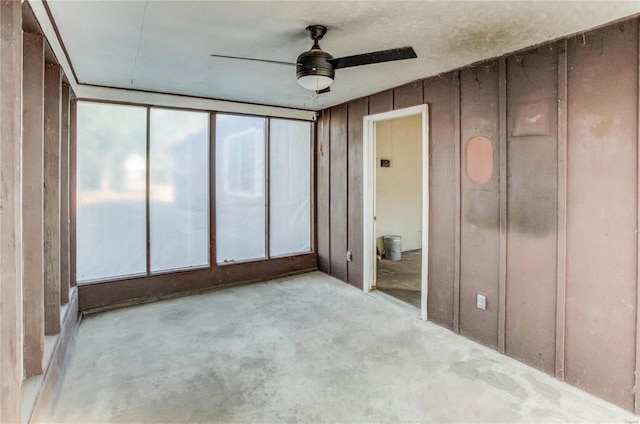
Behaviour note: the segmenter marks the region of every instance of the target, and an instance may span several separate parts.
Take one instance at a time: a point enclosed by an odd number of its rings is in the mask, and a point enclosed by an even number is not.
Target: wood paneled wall
[[[638,22],[634,20],[588,34],[584,39],[568,40],[567,53],[568,74],[567,83],[567,126],[568,130],[567,197],[566,344],[565,377],[567,381],[629,409],[634,405],[634,385],[636,324],[637,306],[636,302],[638,254],[637,244],[638,212]]]
[[[505,351],[508,355],[535,366],[551,374],[555,372],[555,335],[557,241],[558,227],[557,210],[558,186],[558,89],[558,48],[554,44],[537,50],[532,54],[517,55],[507,58],[507,103],[509,112],[507,118],[507,177],[506,208],[507,214],[506,275],[507,287],[506,306]]]
[[[461,248],[459,325],[460,333],[491,347],[498,348],[498,290],[500,247],[500,167],[499,123],[498,72],[498,60],[477,67],[464,69],[460,73],[460,92],[461,112],[459,117],[462,147],[461,152],[461,211],[460,244]],[[467,176],[467,158],[465,145],[475,136],[484,136],[493,144],[493,172],[489,181],[483,184],[473,183]],[[487,300],[486,311],[476,308],[476,293],[484,294]]]
[[[318,250],[320,269],[348,283],[362,289],[362,117],[427,102],[430,106],[430,237],[428,317],[433,321],[627,409],[640,413],[640,396],[634,396],[638,366],[638,292],[639,116],[639,20],[635,18],[581,35],[382,92],[322,111],[318,127]],[[487,137],[493,148],[493,173],[487,182],[476,184],[467,175],[466,144],[475,136]],[[476,293],[487,295],[487,310],[476,309]],[[346,250],[352,251],[352,262],[346,263]]]
[[[460,215],[459,211],[460,163],[455,158],[460,155],[458,141],[460,132],[459,123],[459,96],[458,73],[451,73],[439,78],[424,82],[424,101],[430,105],[430,171],[430,184],[429,191],[430,203],[429,218],[430,224],[429,245],[434,247],[428,255],[430,279],[433,283],[429,288],[428,305],[429,319],[450,329],[457,328],[459,314],[454,311],[454,304],[460,304],[455,299],[459,293],[459,284],[452,283],[459,280],[459,252],[455,252],[460,245],[454,241],[459,237],[459,225]]]
[[[33,404],[23,404],[22,389],[24,380],[33,377],[29,384],[28,397],[34,396],[41,411],[48,411],[57,389],[67,349],[77,323],[78,309],[76,289],[70,295],[68,278],[61,282],[60,256],[68,253],[68,247],[60,244],[61,223],[68,222],[69,201],[59,188],[68,184],[64,173],[68,171],[68,152],[61,143],[61,128],[68,128],[68,114],[61,114],[62,110],[69,109],[70,88],[62,82],[64,77],[59,65],[46,62],[46,39],[32,28],[31,8],[27,3],[6,1],[0,3],[0,134],[0,178],[2,185],[0,192],[0,305],[0,422],[29,422]],[[51,336],[51,350],[44,351],[45,334]]]
[[[329,134],[330,153],[329,157],[330,185],[329,195],[330,213],[330,223],[332,230],[330,241],[330,265],[332,274],[343,281],[347,281],[347,263],[346,259],[347,243],[347,190],[344,190],[347,186],[347,130],[348,126],[347,113],[347,104],[332,108],[331,115],[331,122]]]
[[[347,197],[348,206],[347,223],[347,232],[348,248],[354,257],[362,257],[363,253],[362,232],[362,228],[357,225],[362,222],[363,207],[362,209],[363,183],[363,167],[356,164],[362,164],[363,158],[362,142],[363,132],[363,127],[362,122],[364,116],[368,115],[368,103],[367,99],[362,99],[348,104],[348,132],[347,157],[349,161],[347,186],[349,190],[349,194]],[[352,262],[347,262],[347,281],[362,281],[363,275],[363,268],[360,264]]]
[[[22,11],[20,2],[2,1],[0,5],[0,202],[1,210],[0,216],[0,422],[7,423],[20,422],[22,368],[22,313],[21,230],[22,224],[20,163],[21,165],[22,79]]]

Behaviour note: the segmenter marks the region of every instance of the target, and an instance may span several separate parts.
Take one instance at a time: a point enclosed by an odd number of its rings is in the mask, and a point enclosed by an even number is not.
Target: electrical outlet
[[[486,310],[486,296],[482,294],[478,293],[477,296],[477,300],[476,304],[477,308],[482,310]]]

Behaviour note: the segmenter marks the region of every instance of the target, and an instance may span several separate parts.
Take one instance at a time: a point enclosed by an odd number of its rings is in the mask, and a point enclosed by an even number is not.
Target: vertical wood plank
[[[69,119],[70,97],[70,86],[63,82],[61,94],[61,120],[60,161],[60,303],[65,304],[69,302],[70,277],[69,262],[70,257],[69,244]]]
[[[454,86],[457,76],[454,72],[427,79],[424,83],[424,101],[429,104],[429,217],[429,246],[431,246],[428,256],[429,265],[427,310],[430,320],[453,330],[454,317],[455,239],[455,229],[456,177],[456,141],[455,123],[458,119],[454,102]]]
[[[331,232],[330,223],[330,156],[331,150],[329,128],[330,130],[330,110],[323,110],[318,121],[317,130],[316,152],[317,180],[316,192],[317,216],[317,243],[318,265],[320,271],[331,274],[330,248],[330,236]]]
[[[454,190],[455,194],[454,201],[454,279],[453,322],[453,329],[455,333],[460,333],[460,283],[461,279],[460,275],[461,271],[461,154],[461,98],[460,71],[454,72],[454,81],[452,91],[454,113]]]
[[[499,160],[500,210],[499,215],[500,247],[498,291],[498,351],[504,354],[505,350],[506,314],[506,290],[507,246],[507,134],[507,91],[506,60],[503,56],[499,61]]]
[[[393,110],[394,100],[394,90],[386,90],[386,91],[374,94],[369,97],[369,109],[368,113],[371,115],[386,112]]]
[[[637,388],[640,381],[640,147],[638,153],[637,183],[638,191],[638,208],[637,210],[638,220],[636,228],[636,235],[637,241],[636,245],[637,251],[636,264],[637,262],[636,273],[637,278],[636,287],[636,352],[635,357],[636,361],[635,366],[635,375],[634,410],[635,415],[640,415],[640,394]],[[640,40],[638,46],[637,58],[638,84],[638,101],[637,106],[638,110],[638,146],[640,146]],[[638,33],[640,36],[640,19],[637,20],[638,28]]]
[[[21,197],[20,182],[21,124],[22,38],[21,31],[22,11],[21,2],[3,0],[0,4],[0,179],[2,183],[0,193],[0,204],[2,208],[0,215],[0,323],[0,422],[7,423],[20,422],[21,389],[22,373],[22,302],[21,263]]]
[[[423,104],[424,102],[424,90],[423,88],[424,80],[418,80],[394,89],[393,92],[393,108],[396,110],[418,105]]]
[[[330,140],[330,232],[330,249],[331,275],[343,281],[347,282],[347,264],[346,260],[347,244],[347,194],[348,190],[347,183],[347,105],[343,104],[332,108],[331,113]]]
[[[60,127],[61,105],[61,70],[59,66],[48,62],[45,66],[44,83],[44,210],[44,256],[45,312],[45,335],[55,334],[60,331],[60,190]]]
[[[567,217],[567,61],[566,40],[559,43],[558,54],[558,183],[558,195],[557,199],[558,211],[557,236],[556,315],[555,364],[555,377],[564,381],[565,341],[565,327],[566,269]]]
[[[638,97],[638,26],[636,21],[628,21],[586,33],[584,37],[569,38],[567,49],[567,94],[567,239],[565,381],[630,411],[634,408],[634,379],[636,347],[630,342],[636,336],[637,260],[637,211]]]
[[[347,263],[348,283],[358,288],[363,288],[363,168],[363,119],[368,113],[368,98],[363,98],[348,104],[348,182],[348,200],[347,217],[348,237],[347,235],[348,248],[352,256],[352,261]]]
[[[69,251],[69,277],[71,287],[76,286],[76,229],[77,169],[77,124],[77,101],[74,99],[70,101],[70,107],[69,132],[70,136],[69,143]]]
[[[23,226],[22,230],[23,280],[23,327],[24,373],[26,378],[41,374],[43,370],[44,340],[44,313],[43,222],[43,133],[44,57],[44,37],[39,34],[23,33],[23,103],[22,202]]]
[[[557,245],[558,149],[557,135],[558,87],[557,53],[555,45],[549,45],[507,57],[507,165],[505,178],[507,182],[506,275],[506,304],[505,353],[510,356],[550,374],[554,373],[555,365]]]
[[[498,328],[500,253],[500,173],[499,83],[499,61],[495,60],[474,68],[469,68],[461,71],[461,136],[462,140],[461,183],[461,262],[460,285],[460,333],[470,338],[493,348],[498,348]],[[470,140],[478,136],[484,137],[491,142],[492,157],[483,159],[483,164],[492,166],[489,181],[477,183],[471,180],[467,171],[467,162],[477,160],[476,156],[467,156],[467,147]],[[476,307],[476,294],[486,295],[486,311]]]

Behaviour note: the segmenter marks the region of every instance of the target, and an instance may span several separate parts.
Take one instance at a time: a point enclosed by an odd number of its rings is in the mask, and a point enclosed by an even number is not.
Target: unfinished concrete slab
[[[418,319],[319,272],[86,316],[81,323],[52,421],[69,423],[152,422],[548,422],[621,422],[638,421],[634,415],[433,324]]]

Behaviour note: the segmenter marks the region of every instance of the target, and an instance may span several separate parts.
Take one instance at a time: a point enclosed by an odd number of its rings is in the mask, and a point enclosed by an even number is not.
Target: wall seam
[[[499,211],[500,243],[498,302],[498,349],[500,353],[505,353],[506,343],[505,339],[506,327],[506,285],[507,251],[507,155],[507,92],[506,69],[506,61],[505,57],[501,57],[499,61],[499,141],[500,145],[499,150],[500,169],[499,173],[500,177]]]
[[[455,71],[453,75],[453,105],[454,109],[453,113],[454,117],[454,183],[455,187],[454,206],[454,270],[453,329],[455,333],[460,333],[460,285],[461,263],[461,100],[460,71]]]
[[[328,148],[327,161],[327,235],[327,274],[333,276],[332,269],[332,263],[331,259],[332,255],[331,242],[332,237],[331,212],[331,170],[332,169],[331,162],[331,136],[330,132],[331,120],[331,108],[326,112],[327,116],[323,121],[323,144],[326,140],[325,148]],[[326,126],[326,132],[325,129],[325,124]]]
[[[345,132],[346,150],[345,173],[345,195],[346,199],[345,206],[346,215],[345,226],[345,242],[346,248],[343,254],[343,259],[345,262],[345,278],[347,283],[353,285],[349,277],[349,270],[351,262],[347,261],[347,254],[350,250],[350,244],[349,229],[350,225],[349,220],[349,201],[350,187],[351,185],[349,179],[350,175],[349,172],[350,168],[349,163],[350,163],[349,144],[350,140],[349,135],[349,104],[353,104],[353,101],[346,104],[345,109],[346,110],[345,117]]]
[[[567,237],[566,230],[567,216],[566,212],[567,204],[567,114],[567,46],[566,40],[559,43],[558,48],[558,149],[557,206],[557,253],[556,276],[556,328],[555,351],[555,377],[564,382],[565,340],[565,326],[566,268],[566,241]]]
[[[637,199],[638,204],[637,213],[636,240],[637,238],[637,256],[636,277],[637,281],[636,288],[636,337],[634,389],[634,413],[640,416],[640,397],[638,394],[638,385],[640,377],[640,238],[638,233],[640,229],[640,18],[637,22],[638,30],[637,49],[638,51],[636,68],[638,72],[637,79],[638,82],[636,103],[638,119],[637,122],[638,127],[636,136],[637,138],[636,148],[637,152]]]

